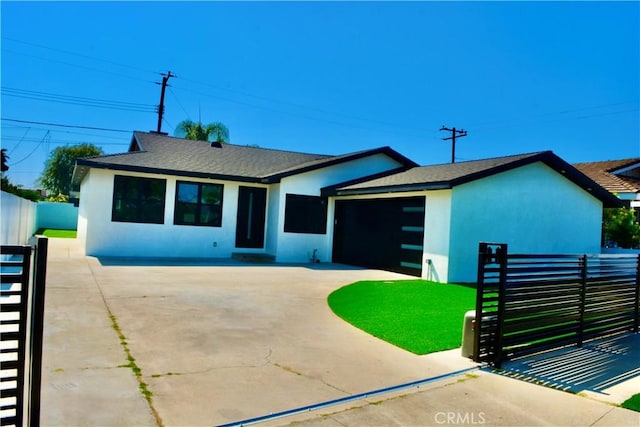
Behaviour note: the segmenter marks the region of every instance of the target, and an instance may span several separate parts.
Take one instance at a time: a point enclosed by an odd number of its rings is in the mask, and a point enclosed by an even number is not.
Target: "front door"
[[[266,188],[250,187],[239,186],[236,234],[236,248],[264,248],[265,217],[266,203]]]

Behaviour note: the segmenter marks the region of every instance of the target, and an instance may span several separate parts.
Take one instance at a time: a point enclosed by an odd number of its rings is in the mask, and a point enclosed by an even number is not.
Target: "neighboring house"
[[[573,166],[622,200],[627,202],[631,208],[635,209],[637,214],[640,215],[640,158],[630,158],[632,159],[614,160],[574,164]]]
[[[599,252],[602,206],[619,206],[617,198],[551,152],[544,152],[461,163],[422,167],[388,147],[337,156],[307,154],[179,139],[152,133],[134,132],[129,153],[78,160],[72,181],[81,186],[78,237],[83,239],[87,256],[227,258],[236,253],[266,254],[279,262],[336,262],[402,272],[444,282],[475,282],[478,241],[507,242],[515,252]]]

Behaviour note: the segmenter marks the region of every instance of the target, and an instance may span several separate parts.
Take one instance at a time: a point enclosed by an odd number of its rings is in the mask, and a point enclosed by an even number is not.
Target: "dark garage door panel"
[[[333,248],[333,261],[351,265],[388,270],[417,276],[421,276],[424,230],[424,215],[425,197],[412,197],[408,198],[348,200],[336,200]]]

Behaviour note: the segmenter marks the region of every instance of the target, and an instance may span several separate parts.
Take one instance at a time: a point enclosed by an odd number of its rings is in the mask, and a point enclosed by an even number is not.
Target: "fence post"
[[[585,315],[586,296],[587,276],[588,272],[587,265],[587,255],[583,254],[580,258],[580,277],[581,275],[580,284],[580,294],[579,313],[579,317],[577,339],[577,345],[580,349],[583,344],[584,323]]]
[[[496,368],[500,368],[504,355],[502,346],[504,326],[505,297],[507,277],[507,270],[508,248],[508,244],[502,244],[496,250],[496,260],[499,265],[499,286],[498,305],[497,316],[496,345],[496,355],[494,364]]]
[[[40,426],[41,388],[42,360],[43,340],[43,333],[45,302],[46,274],[48,247],[48,239],[43,237],[39,237],[35,246],[35,251],[33,285],[32,303],[31,332],[30,352],[31,356],[30,363],[30,387],[29,426],[36,427]]]
[[[478,249],[478,279],[476,287],[476,304],[475,329],[473,332],[473,361],[480,362],[480,337],[482,334],[482,302],[484,298],[485,272],[485,268],[487,264],[491,263],[491,251],[488,243],[480,242]]]
[[[476,294],[476,305],[474,338],[473,355],[473,360],[477,362],[479,361],[480,345],[480,339],[482,328],[482,311],[484,287],[485,268],[487,257],[487,243],[481,242],[479,243],[478,264],[477,285]]]

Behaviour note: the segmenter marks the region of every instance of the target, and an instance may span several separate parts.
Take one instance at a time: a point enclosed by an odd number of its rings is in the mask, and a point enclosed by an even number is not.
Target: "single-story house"
[[[333,262],[397,271],[444,282],[471,282],[475,280],[478,241],[507,242],[516,252],[599,252],[603,206],[618,206],[620,200],[550,151],[444,165],[419,167],[416,163],[388,147],[340,155],[311,154],[180,139],[156,133],[134,132],[128,153],[78,159],[72,181],[81,187],[77,238],[82,239],[87,256],[210,258],[228,258],[238,253],[263,254],[279,262]]]
[[[640,218],[640,158],[629,158],[631,159],[613,160],[573,164],[573,166],[622,200],[627,202],[631,208],[635,209]]]

